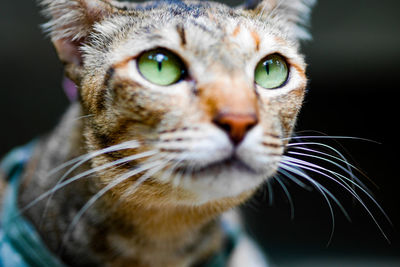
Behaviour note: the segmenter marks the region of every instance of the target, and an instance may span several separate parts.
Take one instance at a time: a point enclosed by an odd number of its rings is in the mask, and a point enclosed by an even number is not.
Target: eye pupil
[[[158,54],[155,56],[155,60],[157,63],[158,71],[161,71],[162,69],[162,65],[164,60],[168,60],[168,58],[166,58],[166,56],[162,54]]]
[[[158,71],[161,71],[162,67],[162,62],[160,61],[158,61]]]
[[[269,75],[270,71],[269,62],[267,61],[263,64],[265,65],[265,69],[268,75]]]

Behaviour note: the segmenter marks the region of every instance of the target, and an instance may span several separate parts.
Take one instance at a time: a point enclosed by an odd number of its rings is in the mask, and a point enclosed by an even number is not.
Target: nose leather
[[[241,114],[223,113],[216,116],[213,121],[216,125],[227,133],[231,141],[236,145],[237,145],[243,140],[246,135],[258,122],[256,114]]]

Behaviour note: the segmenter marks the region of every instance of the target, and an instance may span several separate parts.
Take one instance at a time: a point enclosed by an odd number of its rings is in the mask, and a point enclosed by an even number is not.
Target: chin
[[[264,169],[257,169],[237,159],[233,158],[233,159],[226,160],[203,167],[197,169],[193,168],[192,172],[181,180],[179,186],[190,193],[195,195],[197,200],[195,204],[199,205],[228,198],[233,198],[242,196],[244,194],[252,193],[260,187],[267,179],[275,174],[278,167],[278,162],[272,162],[264,166]]]

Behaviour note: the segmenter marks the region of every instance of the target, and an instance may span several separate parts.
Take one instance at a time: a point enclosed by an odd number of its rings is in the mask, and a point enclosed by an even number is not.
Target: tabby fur
[[[44,26],[65,66],[65,73],[79,88],[79,100],[70,107],[55,130],[46,137],[41,138],[25,171],[20,191],[20,207],[26,206],[56,185],[63,172],[48,175],[54,168],[76,157],[135,139],[136,146],[98,155],[70,173],[70,177],[132,155],[154,151],[159,156],[170,158],[184,155],[180,168],[168,175],[171,163],[153,174],[136,188],[135,183],[144,173],[138,173],[111,188],[87,210],[69,233],[69,226],[81,209],[94,195],[130,170],[148,164],[151,155],[93,173],[58,190],[49,201],[41,201],[24,211],[25,216],[33,223],[50,250],[59,255],[66,264],[73,266],[192,266],[208,258],[222,248],[224,236],[217,218],[248,200],[263,183],[276,172],[287,141],[291,134],[302,103],[307,83],[304,58],[299,51],[299,41],[310,38],[305,28],[313,0],[275,0],[251,1],[234,9],[221,3],[201,1],[167,1],[136,3],[101,0],[41,0],[40,4],[49,20]],[[188,68],[190,78],[168,87],[157,86],[144,79],[138,72],[134,63],[141,52],[158,47],[166,48],[179,56]],[[277,53],[283,55],[290,67],[290,80],[281,88],[270,91],[254,84],[254,68],[264,56]],[[244,139],[237,145],[233,145],[226,133],[212,122],[218,114],[249,115],[256,117],[256,125],[245,133]],[[234,154],[256,171],[251,174],[228,164],[219,163]],[[185,168],[200,169],[195,172],[183,172]],[[238,261],[233,259],[229,266],[238,266]]]

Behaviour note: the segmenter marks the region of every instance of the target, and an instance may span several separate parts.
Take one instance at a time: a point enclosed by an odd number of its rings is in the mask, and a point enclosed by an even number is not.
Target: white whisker
[[[346,139],[364,141],[373,143],[380,144],[379,142],[372,140],[364,138],[355,137],[347,136],[332,136],[324,135],[322,136],[294,136],[289,138],[285,138],[282,140],[292,139],[296,140],[301,139],[332,139],[336,141],[336,139]],[[303,145],[315,145],[327,148],[337,154],[345,163],[351,173],[351,169],[350,165],[344,155],[337,150],[330,146],[322,143],[316,142],[312,142],[306,141],[308,142],[299,142],[288,144],[287,147],[291,147],[293,146],[296,148],[300,147]],[[370,190],[359,180],[357,180],[358,183],[365,187],[365,189]],[[374,184],[375,187],[377,187],[375,183],[365,175],[364,175],[370,182]],[[341,144],[337,142],[339,145]],[[358,172],[362,173],[361,171]]]
[[[290,217],[292,221],[294,218],[294,204],[291,196],[287,188],[283,182],[279,179],[279,176],[274,177],[278,183],[279,183],[283,190],[289,202],[290,208]]]
[[[351,187],[346,183],[347,187],[343,184],[338,181],[331,176],[330,176],[325,173],[319,172],[316,170],[317,169],[319,169],[327,172],[330,173],[336,177],[342,182],[345,183],[345,180],[346,181],[352,184],[351,185],[360,190],[371,200],[382,213],[386,218],[390,224],[392,224],[391,220],[383,209],[371,194],[361,186],[352,180],[345,176],[341,174],[336,172],[317,165],[301,160],[293,158],[290,158],[296,163],[300,164],[302,169],[303,168],[308,167],[309,169],[322,175],[329,178],[331,180],[332,180],[345,188],[346,190],[351,191],[353,196],[359,201],[361,201],[361,200],[360,196],[356,193],[353,187]],[[311,168],[317,168],[313,169]]]
[[[312,188],[308,186],[304,183],[302,182],[293,175],[286,171],[280,168],[277,172],[282,174],[284,178],[285,177],[288,178],[295,183],[301,187],[309,191],[313,190],[312,189]]]
[[[351,164],[345,159],[337,157],[333,155],[316,150],[305,147],[298,146],[292,146],[291,149],[295,149],[302,150],[318,154],[330,157],[331,158],[339,161],[346,164],[348,166],[364,175],[362,171],[355,166]],[[320,159],[327,160],[323,158],[322,158]],[[311,154],[306,154],[309,155],[313,155]],[[290,153],[293,151],[289,151]]]
[[[289,150],[288,154],[301,156],[314,158],[330,163],[343,171],[347,174],[355,181],[356,181],[364,187],[365,187],[353,173],[339,164],[331,160],[321,157],[309,154],[290,151]],[[344,181],[343,181],[346,185],[348,183]],[[354,183],[350,184],[353,185],[354,185]],[[317,166],[319,165],[314,165]]]
[[[75,119],[73,120],[78,121],[85,118],[93,117],[96,115],[92,114],[87,114],[89,115],[83,115],[75,118]]]
[[[173,165],[169,167],[168,171],[164,172],[164,173],[161,178],[161,181],[166,181],[170,179],[173,173],[179,166],[187,157],[185,154],[181,154],[177,157],[176,155],[172,154],[170,158],[176,162],[172,164]]]
[[[58,172],[63,169],[70,165],[77,163],[76,165],[71,168],[75,169],[87,161],[100,155],[108,153],[126,149],[132,149],[140,147],[140,144],[136,141],[128,141],[123,143],[115,145],[96,151],[88,153],[73,159],[64,163],[50,171],[48,174],[46,174],[45,178],[47,178]]]
[[[370,178],[359,169],[353,165],[351,164],[343,157],[340,158],[323,152],[303,147],[292,147],[292,148],[311,152],[330,157],[339,161],[346,164],[347,170],[348,171],[345,170],[351,177],[353,179],[366,190],[371,194],[373,194],[372,193],[368,187],[356,176],[355,176],[351,170],[352,169],[353,169],[361,174],[366,178],[376,187],[378,186],[373,182],[373,181],[369,179]],[[344,167],[334,162],[322,157],[318,157],[314,155],[310,154],[304,154],[304,156],[317,158],[327,162],[329,162],[342,169],[342,171]],[[290,154],[294,154],[294,152],[290,151],[287,152]]]
[[[66,232],[64,236],[63,243],[64,244],[72,231],[75,227],[80,219],[87,210],[98,200],[105,194],[114,187],[123,182],[138,174],[151,168],[158,165],[158,162],[153,162],[148,164],[147,164],[126,173],[120,176],[115,179],[109,184],[103,188],[87,201],[86,203],[79,211],[74,217],[72,221],[68,227]],[[134,184],[130,190],[137,189],[143,182],[149,178],[148,176],[141,176]]]
[[[292,161],[289,161],[288,163],[311,171],[322,175],[339,184],[340,185],[354,197],[362,205],[364,209],[369,215],[376,225],[380,231],[381,233],[388,242],[390,242],[388,238],[384,232],[382,228],[370,210],[356,192],[350,187],[350,188],[346,186],[342,183],[335,179],[331,176],[326,174],[311,167],[303,165],[300,163],[296,163]],[[364,190],[359,185],[355,183],[354,185],[359,186],[357,187],[365,193],[366,193],[369,198],[374,202],[388,221],[392,224],[391,221],[387,215],[376,201]],[[337,177],[338,176],[343,176],[339,174],[321,167],[315,165],[315,167],[318,167],[323,170],[333,174]],[[297,159],[293,159],[291,160],[295,160]],[[350,178],[349,181],[351,181]]]
[[[145,172],[141,178],[141,179],[145,180],[152,177],[152,176],[161,171],[161,170],[167,166],[168,160],[163,160],[162,158],[164,157],[160,157],[158,160],[151,162],[148,163],[148,164],[153,163],[159,166],[157,166]],[[133,185],[129,187],[129,189],[122,195],[125,196],[131,195],[136,191],[136,187],[134,183]],[[147,162],[145,163],[146,165],[147,163]]]
[[[298,149],[302,145],[315,145],[327,148],[337,154],[345,163],[350,173],[352,173],[352,169],[350,164],[349,164],[347,159],[346,159],[342,153],[341,153],[336,149],[328,145],[322,143],[314,142],[304,142],[300,143],[296,143],[290,144],[287,146],[290,147],[295,144],[294,148]],[[354,176],[357,182],[366,188],[367,188],[358,178]],[[367,179],[369,178],[367,177],[366,177]]]
[[[188,166],[187,168],[186,166],[185,173],[185,174],[183,178],[183,183],[186,184],[190,181],[190,176],[192,176],[194,171],[194,166]]]
[[[172,181],[172,185],[175,187],[178,187],[181,181],[181,179],[184,173],[184,170],[180,170],[176,173],[175,174],[175,175]]]
[[[281,140],[287,140],[306,139],[346,139],[364,141],[378,144],[382,144],[380,142],[365,138],[356,137],[346,136],[331,136],[326,135],[322,136],[294,136],[285,138],[281,138]]]
[[[55,186],[56,187],[62,182],[75,170],[83,164],[88,161],[98,156],[108,153],[128,149],[132,149],[140,147],[140,145],[136,140],[132,140],[119,144],[115,145],[99,150],[85,154],[69,161],[63,164],[49,172],[45,177],[45,179],[49,177],[68,166],[74,164],[71,168],[66,171],[63,175],[57,182]],[[48,198],[46,202],[44,210],[42,214],[42,218],[40,224],[41,226],[43,220],[47,213],[48,207],[53,197],[54,191]]]
[[[341,204],[333,195],[333,194],[319,183],[314,180],[309,176],[303,172],[296,169],[291,166],[292,163],[282,162],[281,163],[280,167],[288,171],[296,174],[304,178],[308,181],[321,193],[325,200],[327,204],[330,211],[332,226],[330,236],[327,245],[329,245],[330,244],[334,234],[335,224],[335,218],[332,205],[329,200],[328,195],[335,202],[342,211],[346,217],[350,220],[350,218],[347,212]]]
[[[146,157],[151,156],[157,153],[157,151],[153,150],[154,151],[149,151],[137,154],[130,156],[111,162],[102,165],[92,169],[83,172],[69,179],[58,184],[51,189],[42,194],[34,200],[32,202],[21,209],[21,213],[22,213],[28,209],[35,205],[39,202],[52,194],[62,188],[82,178],[92,174],[114,166],[129,162],[135,160]]]
[[[274,179],[269,179],[267,180],[267,184],[269,199],[269,206],[272,206],[273,205],[274,195],[273,188],[271,184],[271,183],[273,180]]]

